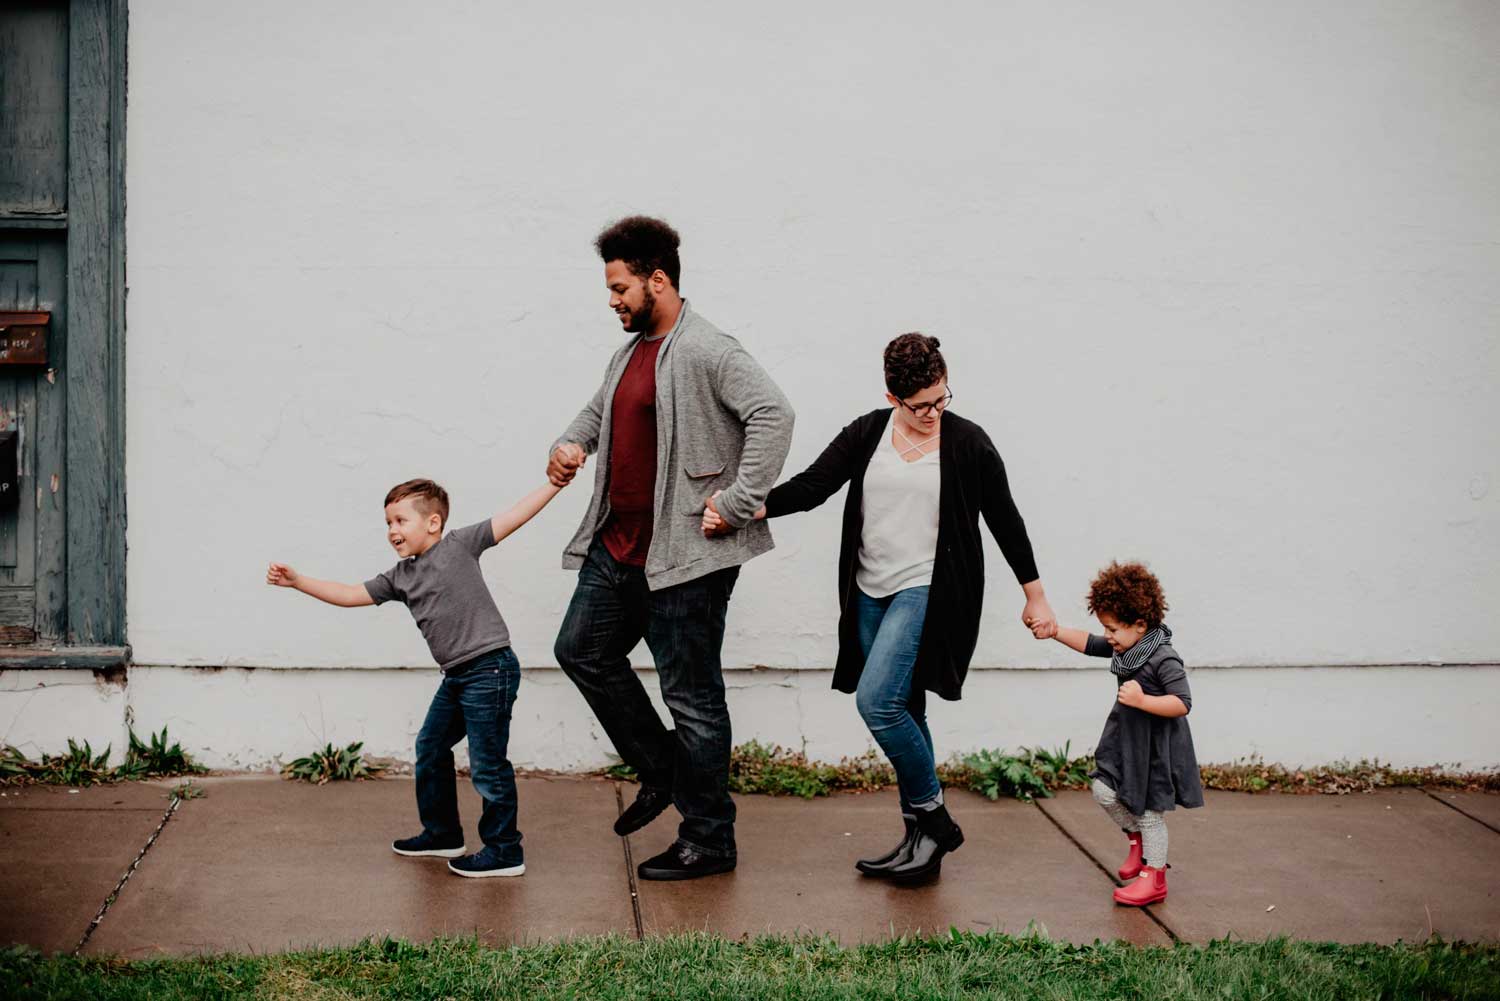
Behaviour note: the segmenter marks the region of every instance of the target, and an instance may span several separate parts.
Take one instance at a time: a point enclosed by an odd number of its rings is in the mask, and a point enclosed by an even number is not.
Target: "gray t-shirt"
[[[366,590],[377,605],[394,599],[407,605],[439,666],[445,671],[482,654],[509,646],[509,631],[481,574],[478,557],[495,544],[490,518],[482,522],[450,531],[422,555],[407,559],[365,583]]]

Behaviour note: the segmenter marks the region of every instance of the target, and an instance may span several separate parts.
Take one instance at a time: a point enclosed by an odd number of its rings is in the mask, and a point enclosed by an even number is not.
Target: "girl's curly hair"
[[[940,351],[938,339],[915,332],[899,335],[888,344],[884,352],[884,372],[887,388],[891,394],[903,400],[935,384],[947,375],[946,363]]]
[[[1127,625],[1143,620],[1149,629],[1160,626],[1169,607],[1158,579],[1141,562],[1112,563],[1100,572],[1091,583],[1087,601],[1089,613],[1096,615],[1106,613]]]

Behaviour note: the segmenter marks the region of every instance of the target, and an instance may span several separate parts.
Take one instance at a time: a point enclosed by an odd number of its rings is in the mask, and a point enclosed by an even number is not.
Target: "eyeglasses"
[[[925,417],[936,411],[941,412],[947,409],[954,397],[952,390],[948,388],[945,396],[940,400],[930,403],[914,405],[909,404],[902,400],[897,400],[900,404],[914,415],[920,417]]]

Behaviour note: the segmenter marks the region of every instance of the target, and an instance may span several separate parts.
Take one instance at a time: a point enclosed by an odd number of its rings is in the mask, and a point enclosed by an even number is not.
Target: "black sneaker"
[[[487,846],[479,852],[456,859],[448,863],[449,870],[458,875],[472,878],[493,877],[514,877],[523,875],[525,871],[524,862],[516,858],[506,858],[497,849]]]
[[[392,850],[399,855],[415,857],[432,857],[455,858],[463,855],[466,849],[461,833],[446,837],[435,837],[425,831],[415,837],[400,839],[392,843]]]
[[[657,817],[671,805],[672,799],[670,790],[641,785],[635,800],[620,815],[614,823],[613,828],[616,834],[623,837],[644,827]]]
[[[660,854],[641,863],[638,867],[638,877],[647,880],[685,880],[729,872],[736,868],[736,857],[711,856],[679,841]]]

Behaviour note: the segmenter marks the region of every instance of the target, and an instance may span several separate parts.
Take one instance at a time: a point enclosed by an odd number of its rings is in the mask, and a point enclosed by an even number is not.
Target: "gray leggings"
[[[1168,844],[1168,832],[1163,814],[1155,811],[1147,811],[1138,816],[1131,813],[1118,801],[1116,791],[1100,779],[1095,779],[1092,784],[1093,796],[1111,819],[1127,832],[1140,832],[1142,840],[1142,853],[1145,864],[1156,869],[1164,868],[1167,864]]]

